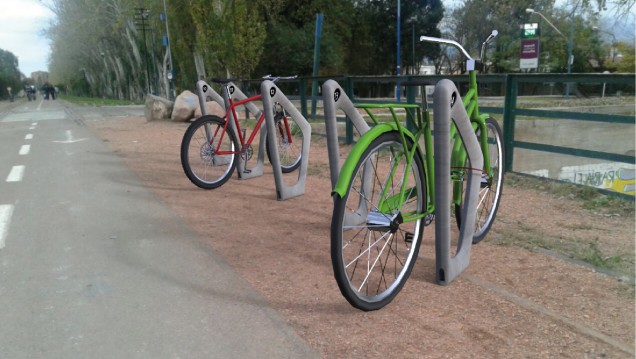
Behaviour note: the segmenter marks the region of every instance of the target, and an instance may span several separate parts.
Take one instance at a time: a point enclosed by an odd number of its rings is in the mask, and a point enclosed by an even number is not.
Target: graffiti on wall
[[[559,180],[587,186],[592,186],[601,189],[611,190],[617,192],[631,195],[635,195],[636,185],[636,166],[623,163],[605,163],[574,166],[566,166],[561,168],[558,177]]]

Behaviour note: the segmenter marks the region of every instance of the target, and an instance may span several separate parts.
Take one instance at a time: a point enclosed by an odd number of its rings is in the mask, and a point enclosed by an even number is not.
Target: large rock
[[[188,121],[194,117],[194,113],[196,108],[198,108],[198,98],[195,94],[187,90],[178,95],[175,101],[171,119],[178,122],[183,122]]]
[[[173,109],[173,102],[164,98],[150,94],[147,94],[145,101],[145,116],[148,121],[165,120],[169,120]]]
[[[209,101],[205,103],[206,114],[210,115],[214,115],[222,118],[224,117],[226,112],[224,108],[215,101]],[[202,114],[200,106],[197,106],[197,107],[194,112],[194,118],[199,118]]]

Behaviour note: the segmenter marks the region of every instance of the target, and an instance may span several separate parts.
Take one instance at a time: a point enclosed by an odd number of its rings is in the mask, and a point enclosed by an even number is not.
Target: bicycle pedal
[[[252,172],[252,171],[248,169],[244,169],[246,170],[243,170],[243,174],[244,173],[248,174]]]
[[[408,232],[406,232],[405,235],[405,242],[408,243],[412,243],[414,238],[414,235],[412,233]]]

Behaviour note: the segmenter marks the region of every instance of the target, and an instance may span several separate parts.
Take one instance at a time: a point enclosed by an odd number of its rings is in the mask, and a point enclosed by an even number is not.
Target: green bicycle
[[[331,227],[331,255],[334,275],[343,296],[355,307],[366,311],[379,309],[391,302],[406,282],[417,258],[425,227],[433,221],[435,210],[433,141],[430,116],[425,99],[423,106],[412,104],[367,104],[355,106],[364,109],[376,125],[363,135],[351,150],[343,166],[333,191],[334,205]],[[499,204],[503,183],[503,171],[500,167],[503,162],[504,151],[501,128],[491,116],[479,113],[477,75],[473,60],[465,49],[455,41],[422,36],[420,40],[455,46],[468,58],[469,89],[463,99],[463,103],[481,147],[484,159],[484,169],[477,169],[482,172],[473,244],[481,241],[493,224]],[[450,139],[452,143],[451,161],[452,201],[450,210],[455,212],[456,221],[460,226],[464,192],[469,171],[466,149],[453,125]],[[401,123],[396,112],[397,108],[403,109],[412,120],[412,132]],[[389,110],[393,121],[381,123],[373,113],[378,109]],[[487,44],[497,35],[496,29],[483,43],[480,58],[482,62]]]

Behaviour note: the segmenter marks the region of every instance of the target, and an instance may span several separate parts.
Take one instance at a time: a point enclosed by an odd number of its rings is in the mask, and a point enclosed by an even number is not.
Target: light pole
[[[573,45],[574,25],[574,21],[573,17],[574,13],[574,9],[570,17],[570,34],[569,39],[551,22],[542,14],[538,12],[531,8],[526,8],[526,12],[532,14],[537,14],[542,18],[560,35],[567,41],[568,45],[567,52],[568,56],[567,61],[567,73],[570,74],[573,61]],[[569,96],[570,88],[568,83],[566,83],[566,96]]]
[[[400,61],[401,63],[400,54],[400,41],[401,35],[400,31],[401,25],[401,2],[402,1],[398,0],[397,5],[397,60],[396,73],[399,78],[400,74]],[[396,94],[397,100],[399,103],[400,99],[400,88],[399,79],[396,85]]]
[[[168,83],[167,95],[168,99],[174,98],[175,94],[171,94],[172,90],[172,81],[174,76],[173,69],[173,65],[171,51],[171,47],[169,31],[168,20],[166,1],[163,0],[163,5],[164,11],[163,15],[165,19],[166,37],[166,49],[168,53],[169,70],[167,72],[166,76],[169,82]]]
[[[612,63],[614,63],[615,59],[616,52],[615,48],[616,44],[616,38],[614,34],[610,32],[602,30],[597,26],[593,26],[593,30],[607,34],[611,36],[612,37],[612,41],[610,49],[610,58]]]
[[[412,74],[418,74],[420,69],[416,70],[415,53],[415,22],[417,21],[417,17],[415,14],[408,19],[408,21],[411,22],[412,36]]]

